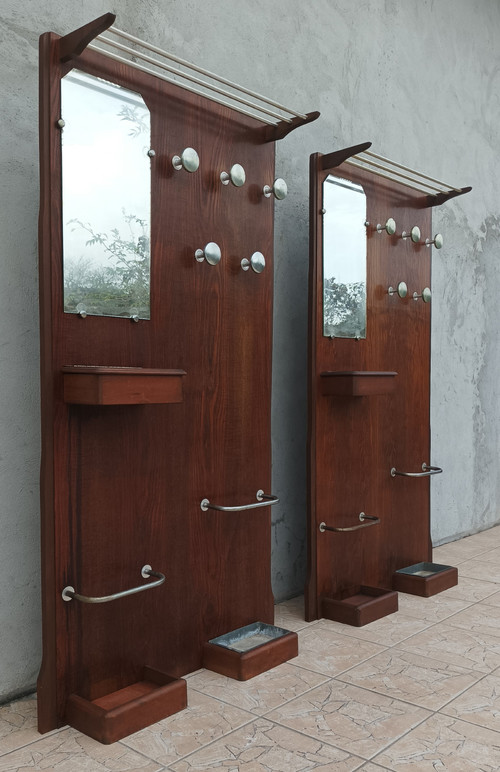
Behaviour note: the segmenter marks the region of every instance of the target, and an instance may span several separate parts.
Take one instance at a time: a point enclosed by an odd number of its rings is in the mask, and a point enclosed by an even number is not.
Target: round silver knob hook
[[[258,252],[253,253],[250,259],[244,258],[241,261],[241,266],[244,271],[248,271],[250,267],[256,273],[260,274],[264,270],[265,266],[265,258],[262,253],[257,251]]]
[[[419,298],[422,298],[423,302],[428,304],[431,300],[432,294],[431,295],[431,290],[429,287],[425,287],[419,295],[416,291],[413,294],[413,298],[416,302]]]
[[[273,193],[277,200],[283,200],[287,196],[288,190],[286,182],[281,178],[276,178],[272,186],[264,185],[263,190],[263,194],[266,198],[270,198]]]
[[[198,153],[192,147],[187,147],[182,151],[181,155],[174,155],[172,159],[172,166],[178,171],[183,169],[191,173],[195,172],[199,167],[199,162],[200,164]]]
[[[221,171],[220,178],[223,185],[228,185],[230,181],[235,187],[239,187],[243,186],[246,180],[246,174],[244,168],[239,164],[233,164],[230,169],[229,173],[225,171]]]
[[[419,226],[415,226],[408,232],[403,230],[401,238],[406,239],[410,238],[412,242],[417,243],[421,240],[421,232]]]
[[[221,250],[217,243],[213,242],[208,242],[203,249],[197,249],[195,252],[195,259],[199,262],[203,262],[205,259],[208,264],[212,265],[216,265],[220,262],[221,258]]]
[[[425,243],[427,247],[430,247],[433,243],[436,249],[440,249],[443,247],[444,241],[442,234],[439,233],[434,236],[434,239],[426,239]]]
[[[404,281],[398,282],[397,288],[393,288],[392,286],[389,286],[387,292],[391,296],[397,293],[400,298],[405,298],[408,293],[408,289],[407,285]]]

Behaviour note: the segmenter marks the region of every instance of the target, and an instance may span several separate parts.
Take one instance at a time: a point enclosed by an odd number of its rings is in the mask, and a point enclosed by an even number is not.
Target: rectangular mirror
[[[150,200],[151,196],[150,147],[150,113],[141,96],[117,85],[73,69],[61,82],[61,110],[64,126],[62,133],[62,179],[64,311],[70,313],[150,319]]]
[[[366,338],[366,196],[362,186],[348,180],[328,175],[323,184],[323,336],[356,339]]]

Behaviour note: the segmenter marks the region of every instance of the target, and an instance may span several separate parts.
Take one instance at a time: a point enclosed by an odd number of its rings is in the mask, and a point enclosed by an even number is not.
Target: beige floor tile
[[[202,671],[189,679],[189,687],[205,694],[261,716],[273,709],[315,687],[327,680],[327,676],[288,664],[283,664],[247,681],[241,682],[207,670]]]
[[[423,657],[427,657],[483,673],[490,673],[500,666],[500,637],[464,630],[444,623],[436,625],[401,643],[396,649],[412,652]]]
[[[500,730],[500,676],[490,675],[484,678],[450,703],[441,709],[441,713],[487,728],[498,731]]]
[[[489,545],[484,542],[474,542],[471,538],[461,540],[445,544],[439,547],[433,549],[432,558],[434,563],[457,566],[466,561],[481,556],[497,544]]]
[[[440,593],[440,597],[445,597],[461,599],[472,602],[478,602],[496,593],[499,586],[495,583],[462,576],[459,570],[458,585],[451,588]]]
[[[381,646],[368,642],[358,641],[354,644],[352,639],[325,628],[318,624],[299,632],[299,655],[290,661],[291,664],[331,677],[369,658],[383,650]]]
[[[259,719],[252,723],[179,762],[169,768],[175,772],[204,772],[208,770],[229,770],[229,772],[306,772],[311,769],[320,772],[350,772],[359,768],[361,760],[346,752],[311,738],[301,735],[263,719]]]
[[[482,603],[486,605],[497,606],[495,607],[500,607],[500,591],[498,591],[490,595],[482,600]]]
[[[286,601],[275,606],[275,619],[274,624],[279,627],[294,631],[300,630],[314,623],[309,623],[305,621],[304,614],[304,600],[303,595],[299,597]]]
[[[441,715],[434,715],[377,757],[374,761],[396,772],[407,772],[411,765],[411,772],[497,772],[500,768],[500,734],[471,724]]]
[[[393,649],[383,653],[339,676],[340,680],[398,699],[404,700],[428,709],[437,710],[480,679],[482,674],[465,668],[400,650]]]
[[[460,564],[459,569],[460,575],[495,583],[500,584],[500,560],[498,563],[484,562],[481,557],[466,561]]]
[[[385,647],[392,646],[429,627],[430,623],[399,611],[361,627],[356,627],[326,620],[321,620],[318,624],[319,628],[334,630],[340,632],[344,635],[379,644]]]
[[[35,697],[30,697],[17,700],[7,705],[0,706],[0,756],[28,744],[39,740],[49,735],[41,735],[37,730],[37,705]]]
[[[388,767],[383,767],[379,765],[372,762],[368,762],[368,763],[361,766],[357,772],[391,772]]]
[[[500,563],[500,546],[497,546],[492,549],[486,551],[475,559],[489,563],[493,562],[494,563]]]
[[[480,602],[451,617],[447,620],[447,624],[474,632],[483,634],[500,636],[500,608]]]
[[[54,770],[58,772],[148,772],[156,772],[161,769],[160,765],[118,742],[108,746],[101,744],[72,729],[68,728],[52,734],[12,752],[0,757],[0,772],[24,772],[30,770]]]
[[[189,689],[188,698],[188,707],[180,712],[124,739],[122,743],[135,750],[164,765],[170,765],[240,727],[255,718],[252,714]]]
[[[425,719],[430,714],[427,710],[346,684],[336,680],[332,680],[285,705],[269,714],[269,719],[313,737],[319,741],[334,745],[359,756],[368,759]]]
[[[442,596],[441,594],[427,598],[417,596],[403,593],[399,593],[399,612],[431,623],[440,621],[468,607],[471,602]]]

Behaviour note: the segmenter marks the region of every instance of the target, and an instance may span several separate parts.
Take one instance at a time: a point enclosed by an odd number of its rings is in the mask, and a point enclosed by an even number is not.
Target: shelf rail
[[[87,596],[77,593],[74,587],[69,585],[63,589],[61,594],[64,601],[78,600],[78,601],[89,604],[96,604],[109,602],[160,586],[165,582],[165,575],[157,571],[153,571],[150,565],[146,564],[141,570],[141,575],[145,578],[154,577],[155,581],[105,596]]]
[[[419,478],[426,477],[444,472],[442,468],[435,466],[426,465],[425,461],[422,465],[422,472],[418,472],[414,473],[410,472],[404,472],[400,471],[393,467],[390,472],[391,477],[400,476],[410,477],[415,478]]]
[[[256,496],[258,502],[245,505],[229,506],[225,506],[213,504],[206,498],[203,499],[200,504],[201,511],[206,511],[209,509],[226,512],[235,512],[258,508],[273,505],[279,502],[279,498],[271,494],[265,494],[262,490],[258,490]]]
[[[360,525],[348,527],[337,527],[329,526],[324,522],[319,523],[319,530],[322,534],[326,531],[335,532],[348,532],[355,531],[378,524],[380,522],[380,518],[372,515],[368,515],[363,512],[359,514]]]
[[[213,101],[273,126],[283,122],[290,124],[295,120],[307,121],[309,116],[295,111],[256,92],[241,86],[204,68],[198,66],[113,26],[106,30],[106,34],[101,33],[95,38],[95,42],[89,44],[88,48],[98,52],[118,62],[160,78],[168,82],[179,86],[192,93],[209,98]],[[126,58],[110,50],[114,49],[126,55]]]

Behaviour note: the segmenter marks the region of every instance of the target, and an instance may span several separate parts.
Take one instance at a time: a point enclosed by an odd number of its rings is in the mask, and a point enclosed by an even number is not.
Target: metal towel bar
[[[145,565],[141,570],[141,574],[144,578],[151,577],[156,577],[155,581],[150,583],[138,586],[109,595],[105,596],[99,596],[95,597],[82,595],[76,592],[73,586],[66,586],[62,592],[62,597],[64,601],[70,601],[74,599],[84,603],[93,604],[104,603],[112,601],[159,586],[165,582],[165,575],[159,572],[153,571],[150,565]]]
[[[360,525],[353,526],[349,527],[336,527],[328,526],[323,522],[320,523],[319,528],[320,532],[322,533],[326,531],[337,532],[347,532],[354,531],[374,525],[380,523],[380,519],[378,517],[371,515],[367,515],[362,512],[359,515]],[[368,521],[370,522],[363,522]]]
[[[422,472],[415,473],[411,473],[399,471],[393,467],[390,473],[392,477],[395,477],[396,475],[401,476],[417,478],[427,477],[436,474],[442,473],[443,469],[436,466],[432,466],[428,465],[424,462],[422,465]]]
[[[227,512],[234,512],[258,508],[275,504],[279,502],[279,497],[269,494],[265,494],[262,490],[258,490],[256,495],[257,503],[247,504],[248,505],[228,506],[224,506],[212,504],[207,498],[203,499],[200,504],[201,511],[206,511],[209,509]]]

